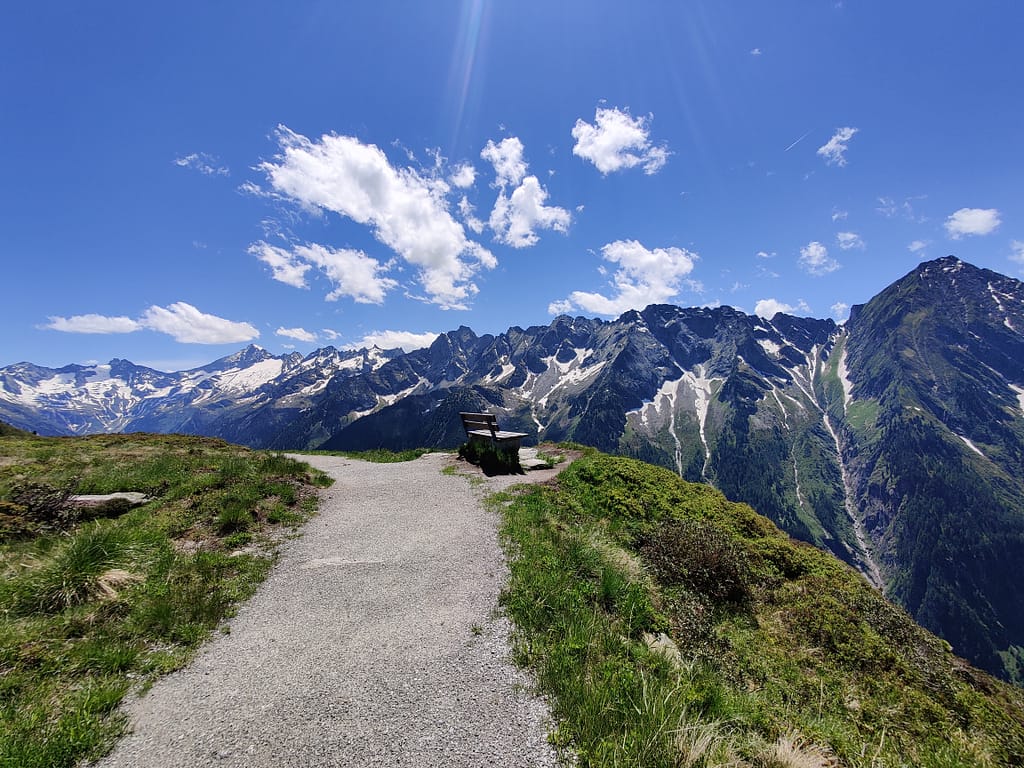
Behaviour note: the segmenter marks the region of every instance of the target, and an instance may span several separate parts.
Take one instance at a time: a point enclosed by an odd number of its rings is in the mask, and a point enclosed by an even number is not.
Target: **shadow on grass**
[[[520,464],[518,456],[518,450],[500,450],[490,445],[477,442],[470,442],[460,445],[458,453],[460,458],[479,467],[487,477],[499,475],[524,475],[525,471]]]

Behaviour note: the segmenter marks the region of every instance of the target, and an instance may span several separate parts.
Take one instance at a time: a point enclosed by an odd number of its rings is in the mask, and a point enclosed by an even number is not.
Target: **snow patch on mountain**
[[[780,409],[784,425],[788,431],[790,428],[787,411],[782,401],[777,388],[773,386],[770,391]]]
[[[965,444],[969,448],[983,458],[987,458],[987,457],[980,448],[977,447],[971,440],[966,437],[962,435],[956,434]]]
[[[501,367],[500,371],[494,374],[489,374],[481,378],[480,383],[485,385],[496,384],[501,382],[513,374],[516,368],[514,364],[510,363],[506,357],[502,361]]]
[[[592,355],[593,350],[588,348],[573,348],[574,356],[566,362],[560,362],[554,354],[541,359],[546,365],[545,371],[539,374],[530,373],[519,390],[522,396],[536,403],[542,408],[546,407],[549,397],[558,390],[582,387],[591,381],[606,365],[607,361],[602,361],[585,367],[582,362]]]
[[[1009,387],[1017,394],[1019,406],[1024,415],[1024,388],[1018,386],[1010,383]]]
[[[849,377],[849,372],[846,363],[846,350],[844,346],[839,358],[837,366],[837,371],[838,377],[843,389],[844,397],[843,405],[844,407],[844,413],[852,401],[852,396],[853,384]]]
[[[256,389],[278,377],[282,373],[283,363],[281,359],[273,358],[255,364],[246,368],[230,370],[218,374],[215,378],[220,388],[227,391],[236,392],[246,392]]]
[[[677,473],[683,476],[682,455],[682,445],[676,430],[676,407],[681,391],[685,393],[686,385],[685,375],[678,379],[665,381],[650,401],[644,401],[640,408],[627,412],[627,416],[634,414],[638,416],[641,424],[650,431],[654,432],[659,430],[666,424],[675,444],[674,456]]]
[[[421,376],[418,381],[411,386],[397,392],[383,395],[379,394],[376,397],[377,401],[375,405],[367,409],[358,411],[353,411],[348,414],[349,418],[353,421],[368,415],[393,404],[406,397],[415,393],[419,390],[427,390],[432,388],[430,382]]]

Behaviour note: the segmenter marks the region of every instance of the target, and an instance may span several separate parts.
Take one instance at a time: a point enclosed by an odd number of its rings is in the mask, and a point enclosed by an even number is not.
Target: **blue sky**
[[[1024,270],[1024,71],[1018,51],[1024,8],[1019,2],[893,2],[816,0],[643,2],[377,2],[55,3],[43,1],[7,8],[0,30],[0,123],[3,280],[1,366],[23,360],[52,366],[120,357],[167,370],[196,366],[255,342],[275,353],[325,346],[414,346],[463,324],[481,333],[550,322],[557,313],[609,317],[655,301],[840,318],[921,261],[949,254],[1019,278]]]

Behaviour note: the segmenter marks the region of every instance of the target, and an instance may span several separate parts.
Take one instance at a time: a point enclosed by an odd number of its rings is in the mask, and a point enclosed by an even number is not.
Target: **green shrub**
[[[460,458],[480,467],[487,474],[522,474],[523,470],[519,462],[518,450],[500,450],[489,444],[481,441],[471,441],[461,445],[457,451]]]
[[[706,521],[687,519],[672,519],[660,525],[642,541],[640,551],[645,560],[652,566],[659,581],[668,586],[683,586],[715,602],[741,603],[750,596],[752,576],[746,553],[733,537],[716,525]]]
[[[71,486],[55,486],[47,483],[24,481],[14,485],[8,494],[10,502],[24,510],[23,515],[39,528],[53,530],[63,530],[72,526],[77,520],[77,510],[67,504],[71,492]]]
[[[284,454],[273,452],[264,455],[260,462],[259,470],[261,474],[269,476],[294,477],[301,477],[305,475],[306,467],[303,463],[284,455]]]
[[[222,534],[229,534],[248,530],[254,521],[251,511],[245,506],[236,502],[227,504],[217,515],[216,520],[218,532]]]
[[[39,527],[28,518],[25,507],[6,501],[0,501],[0,541],[11,538],[35,534]]]

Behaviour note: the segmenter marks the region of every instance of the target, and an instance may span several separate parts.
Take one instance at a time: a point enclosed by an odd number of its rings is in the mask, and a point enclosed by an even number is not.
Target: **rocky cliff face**
[[[458,410],[491,410],[505,426],[545,440],[572,440],[669,467],[687,480],[708,482],[773,519],[790,534],[825,549],[851,564],[977,665],[1019,681],[1024,660],[1024,598],[1013,586],[1024,545],[1024,284],[948,257],[922,265],[852,313],[846,325],[779,314],[768,320],[723,307],[713,309],[652,306],[610,322],[562,316],[550,324],[480,336],[464,327],[442,335],[429,347],[407,354],[370,350],[276,357],[254,346],[197,370],[168,375],[116,360],[105,366],[42,369],[26,363],[0,370],[0,419],[50,435],[115,430],[177,431],[212,435],[261,448],[453,447],[462,441]]]

